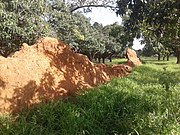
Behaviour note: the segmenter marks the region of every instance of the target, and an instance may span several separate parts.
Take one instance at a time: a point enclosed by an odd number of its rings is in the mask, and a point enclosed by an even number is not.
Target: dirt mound
[[[116,76],[120,77],[126,75],[131,69],[131,67],[127,65],[113,65],[112,67],[102,64],[93,64],[86,56],[73,52],[70,47],[64,44],[60,41],[54,38],[47,37],[40,39],[35,45],[30,46],[24,43],[21,50],[17,52],[11,57],[6,58],[0,57],[0,113],[9,112],[15,112],[19,111],[24,107],[28,107],[32,105],[40,102],[44,102],[56,99],[60,97],[69,95],[74,94],[77,90],[85,88],[89,88],[101,83],[105,82]]]
[[[136,52],[133,50],[129,48],[128,48],[126,52],[127,58],[128,59],[127,64],[128,65],[132,67],[142,65],[141,61],[140,60],[137,56]]]

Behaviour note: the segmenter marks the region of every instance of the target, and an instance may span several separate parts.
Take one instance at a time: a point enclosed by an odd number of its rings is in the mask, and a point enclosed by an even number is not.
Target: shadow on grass
[[[14,133],[24,135],[29,133],[34,134],[43,134],[45,135],[50,134],[73,135],[77,134],[80,135],[82,134],[93,135],[128,134],[137,134],[135,133],[144,134],[156,134],[161,133],[164,127],[163,123],[165,122],[164,119],[156,119],[154,120],[160,124],[156,128],[151,127],[151,123],[148,117],[150,113],[158,112],[159,105],[158,101],[160,100],[153,98],[148,98],[147,95],[142,95],[124,90],[119,90],[114,88],[110,86],[102,86],[97,89],[84,93],[75,98],[71,98],[67,101],[50,102],[46,104],[42,104],[33,108],[30,110],[23,111],[19,116],[17,120],[15,125],[12,125],[8,128]]]
[[[116,64],[124,64],[128,61],[121,61]]]
[[[135,133],[135,130],[139,130],[139,128],[143,128],[145,130],[140,134],[147,133],[145,126],[148,126],[146,122],[147,122],[145,117],[149,114],[147,113],[151,113],[158,107],[156,106],[158,105],[149,103],[145,96],[141,96],[121,90],[119,91],[110,87],[101,87],[99,91],[96,92],[96,91],[88,93],[87,95],[81,96],[78,98],[78,102],[76,104],[85,112],[85,116],[87,120],[91,122],[92,125],[96,125],[96,129],[103,129],[102,135],[115,134],[126,134]],[[93,133],[93,129],[90,134],[96,134],[98,133]],[[141,126],[142,127],[138,127],[137,123]],[[140,121],[143,119],[145,121]]]
[[[129,86],[123,85],[127,80],[120,81],[117,79],[112,82],[102,86],[95,88],[90,91],[87,91],[79,93],[78,96],[56,102],[51,102],[44,104],[42,104],[28,110],[22,112],[17,119],[15,125],[11,124],[7,130],[17,134],[25,135],[29,133],[34,134],[42,134],[46,135],[50,134],[73,135],[102,135],[121,134],[125,135],[130,134],[144,134],[148,135],[157,134],[168,134],[171,130],[171,124],[174,124],[174,118],[176,116],[166,118],[167,114],[165,113],[168,103],[165,92],[157,87],[155,87],[151,90],[155,92],[146,93],[142,91],[132,91],[135,87],[133,83],[129,83]],[[137,90],[141,88],[141,85],[136,85]],[[176,104],[174,106],[180,107],[180,105]],[[151,89],[152,85],[148,87]]]
[[[168,65],[168,63],[158,63],[156,62],[153,64],[158,65]]]

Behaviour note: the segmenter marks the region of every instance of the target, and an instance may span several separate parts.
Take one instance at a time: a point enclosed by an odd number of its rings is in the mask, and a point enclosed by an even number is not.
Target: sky
[[[117,16],[116,13],[111,10],[107,8],[108,9],[104,8],[93,8],[92,12],[85,13],[84,15],[87,17],[91,18],[91,22],[94,23],[94,22],[98,22],[103,24],[103,26],[105,26],[109,24],[113,24],[114,22],[118,22],[120,25],[122,21],[121,17]]]
[[[95,22],[102,23],[104,27],[105,26],[109,24],[113,24],[114,22],[118,22],[120,25],[122,22],[122,21],[121,17],[116,15],[116,13],[111,10],[107,8],[94,8],[93,7],[92,12],[86,13],[84,13],[85,16],[89,18],[91,18],[91,23],[93,24]],[[133,49],[138,50],[143,48],[143,45],[141,45],[138,39],[135,39],[133,43]]]

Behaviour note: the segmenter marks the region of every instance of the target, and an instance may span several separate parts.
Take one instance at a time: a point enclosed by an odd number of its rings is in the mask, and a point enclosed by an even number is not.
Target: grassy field
[[[132,72],[127,78],[115,78],[109,82],[87,91],[80,92],[74,97],[70,97],[65,100],[61,100],[57,102],[51,102],[47,104],[42,104],[29,110],[25,110],[15,117],[5,116],[0,118],[0,135],[179,135],[180,133],[180,65],[176,65],[174,58],[169,61],[161,61],[159,62],[150,58],[143,59],[146,64],[136,68]],[[118,60],[114,60],[114,63],[118,63]]]

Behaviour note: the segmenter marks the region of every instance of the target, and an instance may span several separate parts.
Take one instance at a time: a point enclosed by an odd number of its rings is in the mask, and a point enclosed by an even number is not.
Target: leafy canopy
[[[147,0],[118,0],[117,3],[118,7],[117,14],[121,15],[122,16],[128,16],[128,18],[124,23],[124,25],[129,33],[142,33],[143,36],[146,37],[148,36],[150,38],[147,40],[151,40],[156,39],[156,42],[158,42],[162,44],[162,45],[171,49],[176,53],[177,59],[177,63],[180,63],[180,9],[180,2],[177,0],[157,0],[153,1]]]
[[[25,42],[31,44],[39,37],[48,35],[49,32],[48,25],[45,21],[46,16],[48,11],[46,7],[47,5],[46,0],[25,1],[21,0],[16,1],[12,0],[1,0],[0,3],[0,54],[6,57],[12,52],[13,52],[19,49],[22,43]]]

